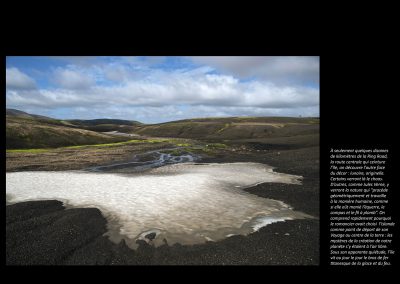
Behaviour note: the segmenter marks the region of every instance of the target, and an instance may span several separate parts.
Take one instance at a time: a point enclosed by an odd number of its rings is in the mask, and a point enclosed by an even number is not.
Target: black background
[[[395,272],[399,263],[398,256],[392,259],[393,267],[329,267],[328,223],[329,151],[331,147],[389,147],[391,159],[389,178],[392,185],[392,204],[398,200],[398,183],[394,178],[394,166],[397,153],[395,137],[400,128],[398,124],[399,113],[396,99],[398,95],[398,58],[395,51],[391,15],[377,8],[374,15],[358,9],[335,9],[327,11],[315,11],[311,9],[305,13],[294,7],[258,7],[240,8],[233,12],[226,8],[220,9],[213,7],[181,6],[175,9],[171,7],[160,7],[158,3],[150,7],[109,7],[99,3],[96,7],[64,6],[60,3],[50,10],[44,9],[38,12],[36,7],[11,7],[6,10],[8,16],[4,20],[4,33],[3,81],[5,77],[5,56],[18,55],[309,55],[320,56],[321,177],[321,265],[314,267],[208,267],[209,272],[224,272],[228,276],[240,275],[251,278],[255,272],[264,278],[261,282],[268,282],[270,273],[284,278],[320,272],[333,277],[346,278],[346,272],[354,272],[369,277],[371,272],[380,277]],[[121,271],[132,273],[129,280],[137,282],[136,274],[141,271],[151,282],[154,276],[167,277],[167,272],[173,271],[176,279],[183,278],[181,272],[191,270],[191,278],[185,280],[191,282],[193,278],[214,281],[208,274],[197,271],[204,268],[158,268],[160,272],[155,274],[152,268],[145,267],[135,268],[97,269],[80,267],[79,272],[89,271],[92,276],[107,274],[112,277],[119,276]],[[28,273],[20,273],[8,267],[8,272],[15,277],[36,275],[37,269],[29,268]],[[63,268],[56,277],[74,280],[77,275]],[[395,234],[398,255],[399,232],[397,228]],[[377,13],[383,15],[384,20],[376,18]],[[392,216],[398,214],[398,210],[393,208]],[[38,273],[39,277],[45,278],[52,277]],[[5,112],[5,91],[2,100]],[[289,8],[293,8],[292,13],[288,14]]]

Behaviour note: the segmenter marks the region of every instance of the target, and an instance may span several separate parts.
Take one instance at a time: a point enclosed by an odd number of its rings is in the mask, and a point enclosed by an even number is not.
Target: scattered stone
[[[156,233],[152,232],[152,233],[145,235],[146,240],[147,239],[152,240],[156,237]]]

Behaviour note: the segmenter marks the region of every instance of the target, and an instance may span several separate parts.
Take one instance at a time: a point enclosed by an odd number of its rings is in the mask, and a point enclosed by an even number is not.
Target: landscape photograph
[[[318,56],[7,56],[6,64],[6,265],[314,265],[320,265],[320,60]]]

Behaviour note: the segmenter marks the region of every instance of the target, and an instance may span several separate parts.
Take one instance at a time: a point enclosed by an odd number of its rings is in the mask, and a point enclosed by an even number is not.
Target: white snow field
[[[266,182],[300,184],[303,177],[274,172],[272,166],[256,163],[219,163],[211,164],[181,163],[153,169],[145,172],[129,174],[105,173],[96,173],[80,171],[48,172],[18,172],[6,174],[6,192],[8,202],[13,203],[31,200],[62,200],[67,206],[80,207],[95,207],[100,209],[108,221],[108,236],[113,242],[118,242],[123,238],[131,248],[137,247],[136,240],[141,239],[150,242],[145,236],[153,231],[157,237],[151,242],[157,246],[166,242],[171,245],[177,242],[183,244],[194,244],[220,240],[232,235],[246,235],[274,222],[302,218],[312,218],[312,216],[292,210],[289,206],[280,201],[263,198],[244,192],[243,188]]]

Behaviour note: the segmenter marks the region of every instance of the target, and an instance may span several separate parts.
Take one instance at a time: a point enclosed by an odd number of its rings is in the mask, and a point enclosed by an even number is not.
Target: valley
[[[7,259],[9,263],[38,264],[48,262],[55,264],[252,264],[319,264],[319,125],[319,118],[257,117],[202,118],[155,124],[144,124],[136,121],[100,119],[92,120],[62,120],[33,115],[13,110],[7,110],[6,123],[6,174],[16,173],[77,172],[105,172],[113,174],[135,175],[137,171],[149,173],[158,168],[162,169],[169,164],[189,163],[209,165],[217,164],[254,163],[272,166],[274,172],[302,176],[301,184],[291,184],[276,182],[257,183],[243,189],[246,194],[266,200],[277,200],[312,218],[288,220],[261,226],[258,230],[250,234],[229,234],[229,237],[203,243],[163,244],[157,233],[153,235],[151,230],[134,244],[135,250],[124,239],[109,233],[110,226],[119,226],[117,221],[113,222],[108,215],[93,206],[70,207],[65,203],[54,200],[20,202],[7,206]],[[38,248],[48,246],[45,252],[38,253]],[[31,226],[36,227],[33,231],[26,231]],[[72,235],[65,234],[65,230],[70,231]],[[52,248],[56,249],[56,254],[51,253]],[[119,242],[110,242],[115,237]],[[157,246],[152,245],[157,239]],[[27,254],[32,257],[21,257]]]

